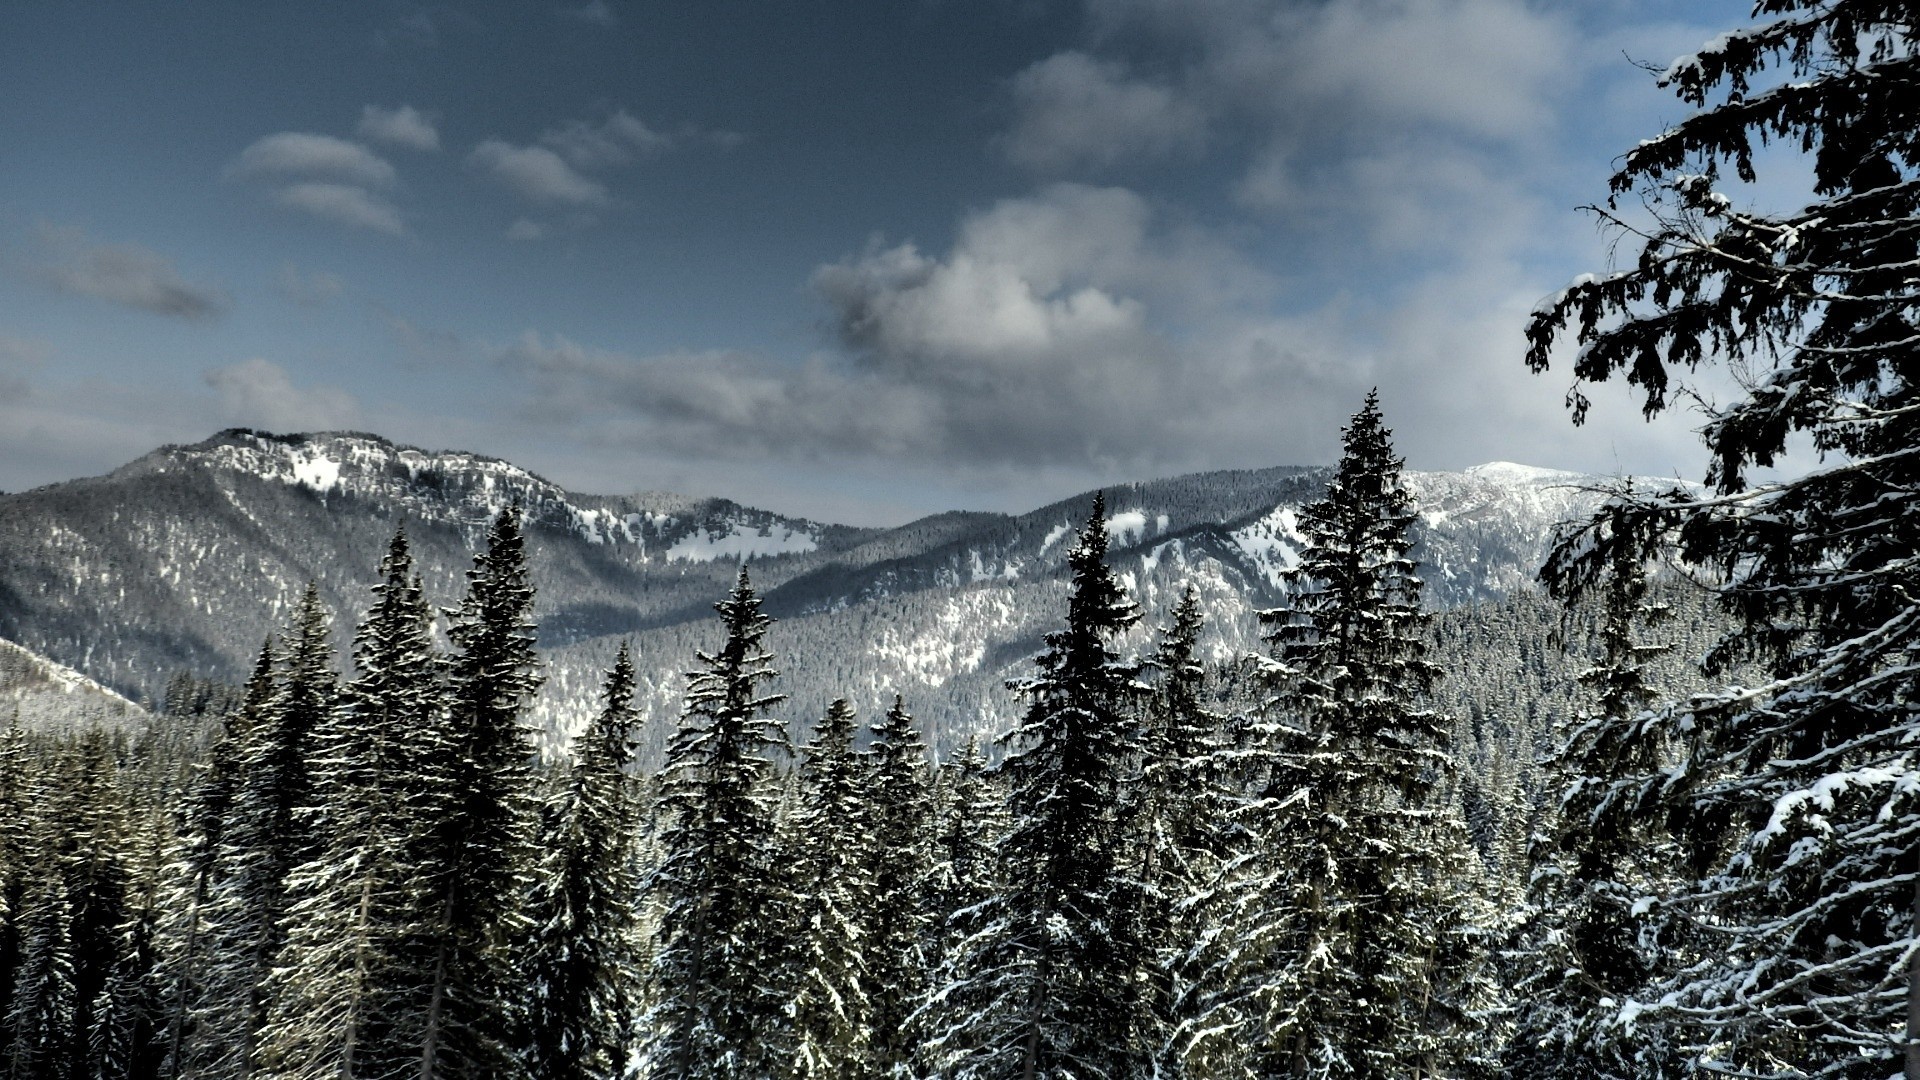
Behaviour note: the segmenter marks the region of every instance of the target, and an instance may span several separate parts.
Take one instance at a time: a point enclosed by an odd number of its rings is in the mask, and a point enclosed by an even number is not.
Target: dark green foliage
[[[1426,659],[1425,624],[1408,532],[1416,513],[1372,393],[1344,433],[1343,456],[1326,496],[1299,512],[1305,547],[1288,577],[1291,605],[1261,616],[1271,626],[1265,676],[1273,690],[1257,750],[1265,769],[1250,814],[1256,848],[1244,865],[1234,919],[1245,935],[1219,961],[1223,984],[1243,988],[1242,1035],[1256,1073],[1335,1077],[1455,1073],[1485,1047],[1475,1046],[1478,1003],[1465,985],[1474,981],[1473,928],[1464,828],[1448,799],[1454,772],[1447,721],[1426,705],[1440,669]]]
[[[650,1023],[652,1074],[688,1080],[705,1077],[745,1080],[777,1075],[789,1061],[781,917],[787,900],[773,867],[775,761],[790,753],[783,726],[767,712],[784,698],[762,690],[777,674],[763,640],[769,624],[743,566],[733,591],[716,607],[727,635],[719,651],[697,655],[702,667],[689,674],[681,724],[669,747],[662,779],[660,812],[665,819],[660,862],[650,887],[660,911],[653,977],[657,997]]]
[[[529,998],[523,1043],[526,1068],[533,1080],[592,1080],[617,1075],[625,1060],[643,967],[638,937],[634,834],[640,824],[635,783],[628,773],[634,745],[634,671],[628,647],[623,643],[605,683],[602,709],[574,742],[574,759],[557,794],[544,811],[529,909],[532,928],[519,980]]]
[[[520,715],[541,682],[534,650],[533,599],[518,506],[501,511],[489,530],[486,550],[475,557],[466,599],[452,614],[449,636],[455,648],[447,669],[447,709],[434,715],[440,726],[422,740],[413,800],[420,815],[416,880],[425,904],[410,950],[417,950],[423,964],[419,1079],[504,1077],[512,1070],[511,1033],[514,1004],[521,996],[513,984],[511,943],[528,928],[519,906],[529,859],[533,749]]]
[[[793,947],[787,981],[792,993],[793,1059],[791,1074],[798,1080],[862,1080],[878,1075],[870,1036],[875,1027],[867,991],[870,982],[867,964],[872,916],[877,910],[872,872],[874,832],[869,812],[871,782],[866,762],[854,751],[855,713],[843,698],[831,703],[802,754],[800,805],[792,817],[785,846],[794,859]]]
[[[928,989],[931,954],[929,936],[934,920],[931,900],[934,818],[927,757],[915,720],[897,694],[890,708],[872,728],[869,753],[871,778],[867,806],[872,897],[866,907],[865,994],[872,1013],[873,1051],[877,1068],[883,1076],[910,1061],[915,1047],[907,1020]]]
[[[1022,724],[1006,738],[1009,753],[999,768],[1007,784],[1010,827],[997,846],[1002,889],[989,900],[979,928],[961,943],[963,984],[941,990],[956,1006],[932,1039],[942,1068],[959,1077],[1035,1076],[1116,1079],[1134,1075],[1145,1063],[1137,1031],[1141,974],[1149,962],[1140,934],[1138,881],[1131,872],[1124,804],[1141,737],[1131,708],[1140,693],[1135,666],[1120,659],[1111,644],[1141,617],[1105,562],[1108,541],[1104,500],[1097,497],[1068,560],[1073,574],[1064,628],[1047,635],[1045,651],[1034,659],[1040,673],[1016,687],[1031,703]]]
[[[1659,1029],[1707,1068],[1757,1076],[1920,1075],[1920,974],[1908,962],[1920,910],[1912,882],[1920,822],[1911,776],[1920,697],[1920,515],[1914,512],[1920,425],[1920,275],[1920,67],[1912,3],[1762,0],[1757,24],[1724,34],[1661,78],[1694,112],[1622,158],[1603,217],[1632,227],[1639,253],[1627,270],[1581,280],[1538,308],[1528,329],[1530,368],[1545,370],[1569,326],[1576,346],[1570,402],[1577,423],[1589,409],[1580,385],[1623,377],[1652,416],[1670,405],[1678,378],[1701,364],[1725,363],[1735,385],[1702,429],[1710,490],[1624,491],[1590,527],[1566,535],[1544,576],[1565,597],[1603,588],[1620,545],[1636,556],[1670,550],[1711,578],[1737,627],[1708,658],[1716,664],[1750,658],[1762,677],[1659,709],[1633,733],[1642,761],[1672,748],[1664,779],[1638,812],[1677,831],[1694,885],[1660,910],[1671,937],[1699,933],[1703,952],[1633,993],[1639,1031]],[[1778,213],[1751,208],[1757,144],[1786,146],[1811,166],[1811,185]],[[1623,220],[1616,204],[1631,192],[1652,218]]]

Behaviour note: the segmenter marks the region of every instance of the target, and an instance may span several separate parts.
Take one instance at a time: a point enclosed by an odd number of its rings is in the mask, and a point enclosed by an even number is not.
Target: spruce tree
[[[877,1075],[871,1043],[872,1023],[866,955],[869,939],[865,916],[874,909],[874,883],[871,875],[873,835],[868,813],[869,783],[866,766],[854,749],[855,713],[847,700],[833,700],[802,753],[800,804],[791,822],[789,848],[796,860],[791,976],[794,1077],[798,1080],[863,1080]]]
[[[266,1020],[266,986],[283,944],[290,898],[285,880],[295,868],[316,858],[322,850],[314,830],[315,762],[320,734],[339,696],[328,617],[315,585],[308,583],[283,638],[284,647],[271,704],[258,709],[242,749],[241,769],[234,796],[220,882],[212,907],[212,947],[223,959],[213,999],[228,1015],[225,1035],[217,1039],[225,1056],[234,1063],[233,1075],[247,1075],[258,1065],[255,1043]]]
[[[1549,583],[1568,596],[1602,583],[1610,542],[1672,550],[1710,576],[1737,626],[1709,660],[1751,662],[1754,678],[1727,672],[1724,692],[1662,707],[1642,735],[1677,745],[1654,815],[1680,827],[1696,884],[1665,909],[1690,921],[1708,943],[1696,963],[1633,996],[1636,1020],[1672,1034],[1703,1068],[1754,1076],[1920,1075],[1920,895],[1912,885],[1920,846],[1920,799],[1912,782],[1920,703],[1920,513],[1914,512],[1920,427],[1920,274],[1920,93],[1913,4],[1762,0],[1756,24],[1727,31],[1659,77],[1690,109],[1689,116],[1624,154],[1601,215],[1634,237],[1638,257],[1621,271],[1583,278],[1539,306],[1528,328],[1530,368],[1545,371],[1571,326],[1573,420],[1584,421],[1590,404],[1580,385],[1623,377],[1650,415],[1666,410],[1687,370],[1723,363],[1734,384],[1703,426],[1708,493],[1683,488],[1622,496],[1629,526],[1616,533],[1602,524],[1568,538],[1550,565]],[[1756,143],[1799,157],[1775,176],[1788,200],[1769,211],[1746,186],[1760,178]],[[1628,195],[1651,219],[1618,209]]]
[[[1520,928],[1523,956],[1515,1032],[1507,1056],[1509,1070],[1525,1078],[1588,1077],[1609,1080],[1679,1076],[1686,1067],[1660,1039],[1654,1023],[1627,1028],[1616,1022],[1618,1004],[1645,990],[1669,967],[1661,954],[1674,943],[1661,941],[1663,919],[1648,917],[1667,900],[1679,879],[1674,844],[1656,798],[1674,751],[1671,741],[1644,732],[1657,691],[1648,679],[1647,664],[1666,648],[1640,642],[1639,631],[1662,620],[1668,608],[1649,599],[1646,567],[1632,544],[1613,544],[1599,618],[1597,663],[1579,677],[1595,698],[1595,708],[1571,722],[1547,765],[1561,790],[1548,827],[1537,839],[1526,923]],[[1626,525],[1621,505],[1611,508],[1610,529]]]
[[[539,844],[541,860],[529,904],[533,926],[521,972],[528,1003],[524,1043],[525,1066],[533,1080],[597,1080],[622,1074],[635,1010],[637,984],[643,978],[636,920],[639,884],[635,874],[634,834],[640,823],[633,782],[628,773],[635,747],[634,671],[628,644],[623,641],[605,682],[602,708],[574,743],[574,756],[562,789],[545,814]]]
[[[1232,785],[1225,717],[1205,707],[1205,671],[1198,655],[1199,635],[1204,623],[1196,590],[1187,585],[1144,668],[1153,688],[1146,700],[1140,779],[1131,804],[1142,888],[1142,937],[1154,958],[1143,990],[1141,1023],[1157,1076],[1214,1076],[1235,1053],[1215,1045],[1230,1034],[1231,1027],[1213,1023],[1222,997],[1206,974],[1207,958],[1203,944],[1218,931],[1225,899],[1221,882],[1237,840],[1234,814],[1240,800]]]
[[[763,614],[744,565],[728,598],[716,605],[727,637],[717,652],[697,654],[701,667],[690,674],[679,728],[669,744],[661,782],[661,860],[650,881],[660,918],[653,974],[655,1004],[650,1019],[652,1076],[677,1080],[758,1080],[779,1074],[788,1064],[782,921],[785,899],[773,865],[776,760],[791,754],[784,727],[768,711],[785,699],[763,689],[777,674],[763,640],[771,620]]]
[[[541,682],[534,647],[533,600],[518,505],[498,514],[468,576],[469,594],[451,616],[446,709],[433,714],[439,726],[421,741],[414,798],[423,809],[417,860],[425,909],[420,912],[421,931],[409,948],[419,950],[424,974],[418,1077],[423,1080],[451,1077],[502,1077],[512,1068],[511,1031],[515,999],[511,943],[528,928],[519,906],[528,871],[534,751],[520,717]]]
[[[1254,1050],[1255,1072],[1315,1077],[1449,1075],[1475,1055],[1475,1006],[1448,993],[1471,978],[1469,902],[1457,883],[1466,875],[1464,830],[1447,797],[1453,768],[1446,722],[1426,704],[1439,669],[1426,660],[1425,625],[1409,532],[1415,513],[1373,393],[1343,433],[1343,455],[1323,497],[1299,511],[1305,546],[1286,578],[1290,605],[1262,614],[1271,651],[1263,672],[1271,688],[1261,748],[1266,770],[1251,814],[1258,850],[1245,864],[1234,924],[1243,931],[1232,961],[1221,974],[1246,992],[1244,1042]]]
[[[424,841],[417,803],[427,740],[442,729],[441,662],[432,645],[432,622],[404,532],[398,532],[381,562],[374,602],[354,633],[355,675],[318,734],[312,772],[318,807],[309,820],[320,836],[320,854],[290,872],[286,938],[268,988],[267,1022],[259,1040],[261,1074],[279,1080],[350,1080],[388,1076],[419,1067],[422,1032],[420,1003],[425,985],[418,951],[405,948],[426,904],[415,859]]]
[[[1046,635],[1046,650],[1034,659],[1040,674],[1015,686],[1030,704],[1021,725],[1005,738],[1010,750],[1000,767],[1009,785],[1010,828],[998,845],[1002,890],[988,901],[981,928],[962,943],[961,982],[938,991],[954,1007],[934,1034],[932,1049],[942,1070],[955,1077],[1121,1078],[1136,1075],[1144,1062],[1137,1021],[1140,976],[1149,962],[1140,939],[1138,882],[1130,873],[1123,802],[1141,741],[1130,707],[1140,692],[1135,666],[1116,655],[1111,644],[1141,617],[1105,563],[1107,544],[1104,498],[1098,496],[1068,560],[1072,575],[1065,628]]]
[[[867,803],[871,834],[870,855],[871,902],[867,905],[864,992],[870,1008],[873,1050],[878,1072],[885,1076],[910,1062],[914,1047],[907,1020],[924,996],[929,978],[929,934],[932,924],[930,897],[934,819],[926,753],[917,726],[898,694],[891,707],[870,730],[871,784]]]

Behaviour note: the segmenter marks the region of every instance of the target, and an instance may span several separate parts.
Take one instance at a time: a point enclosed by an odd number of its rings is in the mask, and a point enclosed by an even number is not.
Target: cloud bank
[[[183,278],[170,260],[149,249],[135,244],[98,243],[81,230],[42,224],[35,232],[40,258],[27,269],[30,275],[58,291],[97,298],[128,308],[186,320],[208,320],[223,314],[230,304],[225,292],[214,287],[190,282]]]

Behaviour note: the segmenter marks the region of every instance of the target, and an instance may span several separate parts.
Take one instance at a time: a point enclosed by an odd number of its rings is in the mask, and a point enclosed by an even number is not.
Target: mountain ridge
[[[0,634],[134,698],[151,697],[177,671],[235,681],[309,579],[319,585],[343,644],[364,603],[377,557],[397,523],[408,529],[431,597],[452,604],[491,516],[514,501],[523,505],[533,554],[542,645],[551,666],[541,715],[559,733],[589,708],[612,642],[626,636],[647,659],[643,711],[668,716],[677,705],[679,673],[710,631],[711,607],[745,560],[783,639],[795,707],[805,715],[838,691],[880,701],[908,692],[940,730],[979,727],[1002,718],[1006,669],[1030,651],[1052,616],[1071,533],[1085,522],[1087,492],[1018,515],[949,510],[891,528],[854,527],[783,515],[724,500],[657,492],[605,496],[573,492],[503,459],[462,451],[428,451],[360,432],[274,433],[231,428],[198,443],[165,446],[103,475],[0,496]],[[1325,489],[1326,468],[1281,466],[1200,473],[1107,486],[1113,565],[1151,617],[1189,581],[1209,599],[1213,652],[1222,657],[1255,643],[1254,611],[1277,603],[1300,542],[1294,512]],[[1459,472],[1407,472],[1421,515],[1415,533],[1432,604],[1443,607],[1500,597],[1528,584],[1553,524],[1594,503],[1597,478],[1498,461]]]

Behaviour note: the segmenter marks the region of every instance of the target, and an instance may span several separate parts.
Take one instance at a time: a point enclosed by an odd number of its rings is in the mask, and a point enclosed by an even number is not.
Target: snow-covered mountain
[[[464,452],[429,452],[356,432],[277,436],[236,428],[195,445],[164,447],[110,474],[0,497],[0,634],[133,697],[153,696],[180,670],[238,681],[263,638],[284,620],[305,581],[315,581],[334,612],[342,651],[385,543],[397,523],[407,527],[432,597],[452,604],[489,518],[515,500],[526,509],[538,588],[542,646],[552,662],[542,708],[556,728],[568,728],[587,708],[617,639],[632,637],[643,673],[643,706],[671,717],[694,649],[713,644],[712,608],[745,558],[767,602],[795,719],[807,718],[841,694],[872,710],[900,691],[938,734],[998,725],[1013,706],[1003,686],[1056,618],[1066,551],[1090,504],[1090,492],[1018,516],[954,511],[891,529],[863,529],[789,518],[729,502],[655,493],[611,497],[570,492],[508,462]],[[1190,581],[1207,600],[1219,657],[1251,645],[1254,611],[1280,601],[1279,572],[1294,562],[1300,542],[1295,511],[1322,491],[1325,470],[1288,467],[1205,473],[1108,488],[1113,561],[1152,619]],[[1419,551],[1435,605],[1499,597],[1530,580],[1553,526],[1593,505],[1593,478],[1503,463],[1452,473],[1408,473],[1421,513]]]
[[[0,640],[0,731],[14,725],[30,730],[69,729],[79,724],[111,728],[136,728],[148,719],[147,710],[75,670],[38,655],[10,641]]]

